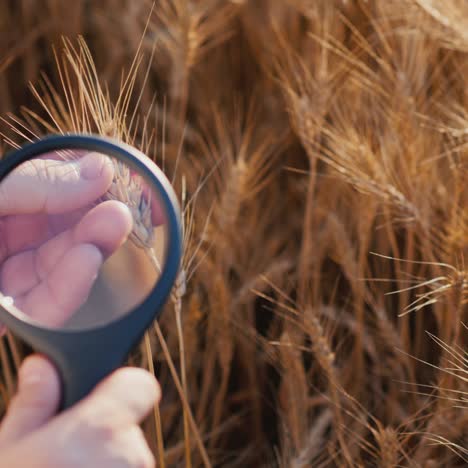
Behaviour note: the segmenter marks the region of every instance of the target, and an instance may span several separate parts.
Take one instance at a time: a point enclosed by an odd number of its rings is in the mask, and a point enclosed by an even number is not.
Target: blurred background
[[[467,183],[468,155],[468,2],[462,0],[96,0],[0,0],[0,152],[48,133],[89,132],[115,137],[138,147],[159,164],[174,183],[184,209],[185,256],[180,276],[159,325],[151,329],[129,362],[154,370],[163,388],[163,403],[145,423],[145,431],[160,466],[287,467],[459,467],[468,465],[468,370],[467,366],[468,240]],[[6,408],[14,390],[17,366],[28,349],[10,334],[0,341],[2,409]]]

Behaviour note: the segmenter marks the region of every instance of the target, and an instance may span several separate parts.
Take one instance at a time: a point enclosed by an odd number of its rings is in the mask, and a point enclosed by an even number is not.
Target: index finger
[[[65,213],[85,206],[93,202],[107,191],[111,184],[114,174],[113,162],[106,156],[98,153],[90,153],[77,160],[66,161],[51,159],[35,159],[27,161],[19,166],[0,183],[0,215],[17,214],[30,214],[44,212],[51,214]]]

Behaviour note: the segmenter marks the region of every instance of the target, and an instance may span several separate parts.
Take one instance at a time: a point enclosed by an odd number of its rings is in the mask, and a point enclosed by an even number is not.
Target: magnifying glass
[[[62,409],[70,407],[90,392],[99,381],[122,364],[161,310],[170,293],[178,272],[181,256],[181,230],[180,211],[174,190],[162,171],[147,157],[131,146],[106,138],[90,135],[49,136],[11,153],[0,162],[0,321],[37,351],[49,357],[59,369],[63,386]]]

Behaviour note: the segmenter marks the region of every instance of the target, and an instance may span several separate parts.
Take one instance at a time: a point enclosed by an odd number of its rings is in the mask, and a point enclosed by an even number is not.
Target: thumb
[[[160,387],[153,375],[143,369],[127,367],[119,369],[100,382],[92,392],[79,403],[63,414],[65,418],[67,413],[80,414],[79,420],[83,418],[88,421],[94,421],[99,422],[106,421],[111,423],[112,427],[126,427],[141,422],[154,405],[159,402],[161,395]]]
[[[34,354],[26,359],[19,370],[17,394],[13,398],[0,428],[0,445],[11,443],[37,429],[47,422],[55,413],[58,407],[60,398],[60,381],[54,366],[44,357]]]
[[[51,214],[63,213],[78,209],[90,204],[105,193],[111,185],[114,173],[112,162],[109,158],[98,153],[89,153],[81,158],[67,161],[50,159],[33,159],[25,162],[13,170],[0,184],[0,215],[17,214],[30,214],[44,212]]]

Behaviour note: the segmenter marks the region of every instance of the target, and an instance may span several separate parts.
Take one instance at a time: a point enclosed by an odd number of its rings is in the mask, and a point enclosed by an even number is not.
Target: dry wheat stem
[[[209,468],[212,466],[210,462],[196,423],[193,417],[189,404],[186,399],[183,389],[174,364],[165,340],[158,323],[155,322],[154,326],[158,339],[160,342],[169,367],[182,403],[184,407],[194,434],[205,467]]]
[[[158,458],[158,464],[161,468],[165,468],[165,455],[163,435],[161,419],[159,408],[159,403],[154,406],[154,417],[156,429],[157,444],[158,450],[157,456]],[[155,372],[153,360],[150,339],[147,331],[144,338],[147,356],[148,364],[150,372],[155,376]]]

